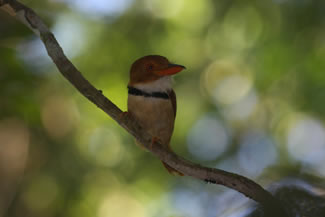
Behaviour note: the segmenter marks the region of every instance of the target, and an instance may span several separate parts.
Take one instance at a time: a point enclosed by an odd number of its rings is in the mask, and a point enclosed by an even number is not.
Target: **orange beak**
[[[174,64],[168,64],[168,67],[165,69],[161,70],[157,72],[156,73],[161,76],[172,75],[173,75],[187,68],[183,67],[185,66]]]

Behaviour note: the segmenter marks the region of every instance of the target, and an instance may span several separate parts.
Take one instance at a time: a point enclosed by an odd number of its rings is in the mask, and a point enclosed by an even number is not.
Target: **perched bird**
[[[170,63],[167,58],[157,55],[149,55],[136,60],[132,65],[130,71],[130,80],[128,84],[128,114],[137,121],[146,131],[152,135],[153,141],[158,140],[162,145],[170,150],[170,142],[174,127],[174,123],[176,114],[176,95],[172,88],[172,81],[171,76],[185,69],[185,66]],[[163,164],[169,172],[175,175],[184,175],[177,171],[165,163],[163,161]]]

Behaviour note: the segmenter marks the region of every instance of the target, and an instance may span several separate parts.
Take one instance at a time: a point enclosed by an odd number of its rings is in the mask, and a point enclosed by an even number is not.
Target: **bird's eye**
[[[152,70],[153,69],[153,65],[151,64],[150,65],[149,64],[147,68],[149,69],[147,70]]]

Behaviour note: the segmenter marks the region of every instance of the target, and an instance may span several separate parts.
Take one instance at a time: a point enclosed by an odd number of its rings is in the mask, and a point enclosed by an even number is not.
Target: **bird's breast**
[[[128,98],[128,111],[141,125],[144,128],[154,137],[160,139],[163,144],[168,145],[173,131],[174,125],[174,113],[171,101],[170,99],[165,99],[141,96],[129,95]]]

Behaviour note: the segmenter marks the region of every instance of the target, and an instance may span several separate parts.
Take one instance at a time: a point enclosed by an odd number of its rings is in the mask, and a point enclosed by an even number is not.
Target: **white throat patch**
[[[142,83],[133,85],[134,87],[147,92],[164,92],[172,89],[172,80],[170,76],[165,76],[155,81],[147,83]]]

